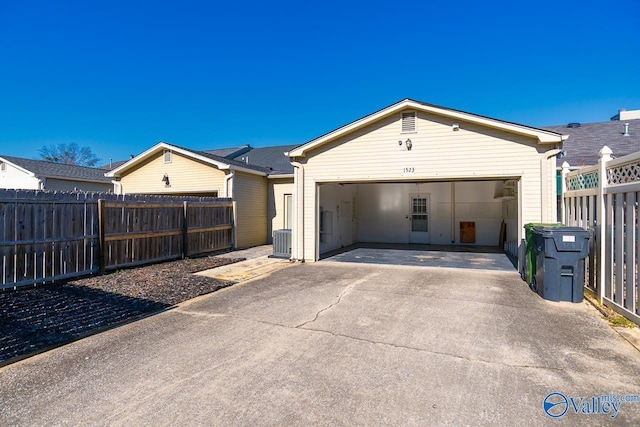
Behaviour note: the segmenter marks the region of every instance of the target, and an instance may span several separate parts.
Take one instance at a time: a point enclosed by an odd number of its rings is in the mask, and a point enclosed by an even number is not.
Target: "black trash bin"
[[[558,227],[536,226],[533,231],[536,258],[535,287],[542,298],[552,301],[570,301],[576,303],[583,301],[585,259],[589,253],[589,246],[590,232],[579,227]]]

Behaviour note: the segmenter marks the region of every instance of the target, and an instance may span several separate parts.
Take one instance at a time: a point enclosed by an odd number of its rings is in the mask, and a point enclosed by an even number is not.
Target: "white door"
[[[410,200],[411,204],[410,209],[410,243],[415,243],[426,244],[430,243],[429,226],[430,198],[428,194],[426,195],[411,195]]]

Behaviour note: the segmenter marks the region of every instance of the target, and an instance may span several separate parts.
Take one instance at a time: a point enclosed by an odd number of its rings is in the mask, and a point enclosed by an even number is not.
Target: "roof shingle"
[[[103,182],[110,183],[112,180],[104,175],[105,170],[97,168],[73,165],[63,164],[45,161],[8,156],[0,156],[0,158],[5,160],[33,173],[37,176],[43,178],[53,178],[68,179],[82,181]]]
[[[559,165],[565,161],[572,167],[578,167],[597,164],[599,157],[599,152],[605,144],[612,150],[614,157],[621,157],[635,152],[640,151],[640,120],[628,120],[624,121],[613,121],[589,123],[584,123],[577,127],[568,127],[568,125],[546,126],[542,128],[552,131],[570,135],[563,145],[564,157],[558,160]],[[624,123],[629,123],[629,136],[624,136]]]
[[[275,146],[259,148],[252,148],[251,150],[236,157],[234,159],[248,165],[254,165],[270,169],[270,174],[293,174],[293,167],[290,162],[290,159],[283,154],[289,151],[298,145],[282,145],[280,146]]]

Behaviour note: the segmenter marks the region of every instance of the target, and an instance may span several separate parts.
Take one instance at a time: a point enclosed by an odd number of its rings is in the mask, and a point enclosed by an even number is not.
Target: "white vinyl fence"
[[[592,231],[593,235],[588,263],[585,285],[597,294],[600,301],[636,323],[640,324],[640,309],[639,305],[640,283],[638,264],[640,257],[640,227],[639,218],[640,188],[640,152],[612,160],[612,152],[606,145],[600,152],[600,158],[598,165],[581,168],[570,172],[568,163],[563,164],[563,222],[569,226],[579,226]]]

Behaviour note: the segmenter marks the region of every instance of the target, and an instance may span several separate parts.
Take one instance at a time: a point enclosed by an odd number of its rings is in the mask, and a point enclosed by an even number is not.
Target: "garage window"
[[[416,132],[416,111],[402,112],[402,133]]]

